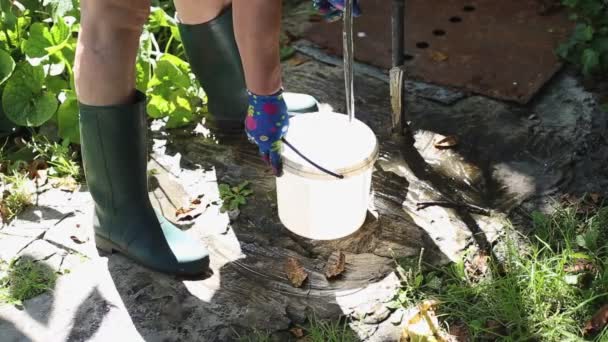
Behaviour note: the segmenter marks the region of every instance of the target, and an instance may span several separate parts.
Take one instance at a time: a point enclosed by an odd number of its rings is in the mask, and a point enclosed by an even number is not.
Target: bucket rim
[[[374,134],[374,149],[371,155],[365,158],[360,162],[348,167],[336,169],[331,171],[347,178],[353,177],[358,175],[373,167],[379,157],[379,144],[378,139]],[[283,170],[295,175],[311,179],[330,179],[337,180],[335,176],[325,173],[315,168],[292,161],[287,158],[283,158]]]

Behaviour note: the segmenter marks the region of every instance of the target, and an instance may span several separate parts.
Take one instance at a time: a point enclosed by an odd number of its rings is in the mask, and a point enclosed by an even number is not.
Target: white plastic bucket
[[[344,177],[340,179],[321,170],[304,159],[288,146],[283,147],[284,175],[277,179],[277,194],[279,218],[286,228],[298,235],[314,240],[327,240],[345,237],[357,231],[364,224],[370,198],[372,173],[374,164],[378,157],[378,144],[376,136],[368,126],[355,118],[351,123],[346,115],[334,113],[312,113],[291,118],[286,141],[295,148],[304,156],[319,166]]]

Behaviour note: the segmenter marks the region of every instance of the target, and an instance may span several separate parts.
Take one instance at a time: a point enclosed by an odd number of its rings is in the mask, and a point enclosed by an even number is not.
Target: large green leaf
[[[44,79],[44,72],[42,66],[33,67],[28,63],[23,63],[18,66],[13,75],[6,84],[2,97],[2,105],[7,117],[15,123],[21,126],[25,126],[36,127],[41,125],[53,116],[57,108],[57,100],[54,93],[42,90]]]
[[[158,62],[154,71],[154,76],[151,82],[150,87],[154,87],[163,83],[168,83],[174,86],[184,88],[188,88],[191,83],[189,77],[189,75],[183,72],[179,65],[172,62],[166,59],[162,59],[158,61]]]
[[[9,53],[3,50],[0,50],[0,84],[4,83],[12,74],[14,70],[15,66],[15,62]]]
[[[79,111],[77,99],[73,91],[66,92],[66,99],[59,107],[57,114],[59,134],[62,138],[72,143],[80,143],[79,124]]]
[[[181,127],[187,125],[192,122],[194,118],[194,114],[187,94],[185,92],[180,94],[176,94],[175,98],[173,99],[174,109],[170,114],[166,126],[168,128],[174,128]]]
[[[53,46],[53,38],[47,25],[39,22],[32,24],[29,31],[29,37],[24,43],[23,48],[26,55],[33,58],[38,58],[45,57],[48,53],[46,49]]]

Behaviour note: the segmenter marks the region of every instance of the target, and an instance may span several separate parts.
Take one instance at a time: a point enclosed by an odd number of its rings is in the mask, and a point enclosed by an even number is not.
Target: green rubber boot
[[[192,239],[161,216],[157,216],[148,197],[147,174],[147,123],[145,95],[138,92],[135,103],[127,105],[107,106],[92,106],[80,104],[80,117],[81,145],[84,169],[89,189],[95,203],[94,227],[96,244],[99,249],[110,253],[118,252],[149,268],[166,273],[183,276],[198,276],[207,272],[209,265],[209,255],[204,246]]]
[[[241,61],[233,30],[232,9],[228,8],[216,18],[206,23],[193,25],[179,24],[179,30],[184,48],[193,72],[207,94],[209,111],[211,115],[212,126],[222,130],[242,129],[248,105],[248,99]],[[284,93],[289,113],[293,114],[314,112],[318,110],[317,102],[311,95],[291,93]]]

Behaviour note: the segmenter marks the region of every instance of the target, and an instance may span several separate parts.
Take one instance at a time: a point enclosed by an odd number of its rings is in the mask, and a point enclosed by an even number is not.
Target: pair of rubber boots
[[[209,253],[203,245],[172,224],[154,210],[148,197],[147,172],[147,121],[145,95],[138,93],[133,104],[112,106],[91,106],[80,104],[81,147],[85,173],[89,189],[95,203],[94,226],[97,248],[107,252],[118,252],[149,268],[165,273],[183,276],[198,276],[206,273],[209,267]],[[193,71],[206,92],[213,125],[218,129],[242,128],[248,102],[241,62],[234,36],[231,10],[227,10],[217,18],[207,23],[196,25],[180,25],[181,38]],[[290,111],[302,113],[316,111],[317,103],[312,97],[301,94],[287,94],[285,98]]]

